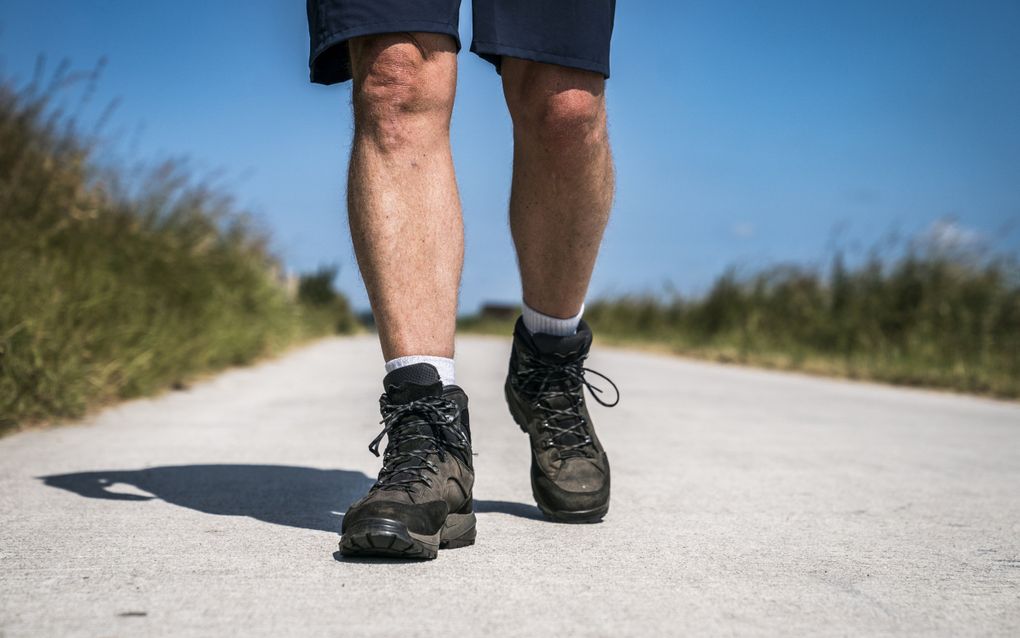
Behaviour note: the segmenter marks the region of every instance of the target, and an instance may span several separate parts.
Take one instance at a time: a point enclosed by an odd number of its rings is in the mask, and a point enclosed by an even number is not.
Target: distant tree
[[[319,267],[316,271],[300,275],[298,290],[298,300],[303,303],[314,306],[327,306],[335,304],[340,296],[333,285],[338,272],[338,267],[334,265],[325,265]]]
[[[338,333],[349,333],[356,329],[358,321],[351,310],[348,299],[333,286],[339,270],[336,265],[325,265],[319,267],[315,272],[300,274],[297,294],[298,302],[313,310],[313,314],[323,317],[333,326],[333,330]]]

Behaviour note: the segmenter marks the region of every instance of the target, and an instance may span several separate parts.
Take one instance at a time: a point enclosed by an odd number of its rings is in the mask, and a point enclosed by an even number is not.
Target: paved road
[[[613,464],[613,508],[603,524],[574,527],[543,522],[530,499],[527,441],[511,421],[499,395],[508,342],[489,338],[464,339],[459,346],[459,372],[471,399],[477,452],[478,545],[445,552],[431,563],[349,562],[334,554],[343,510],[369,486],[378,462],[365,448],[377,431],[380,355],[372,337],[328,340],[257,367],[232,371],[185,391],[121,405],[75,426],[23,433],[0,440],[0,636],[293,635],[379,636],[618,635],[738,634],[863,635],[891,634],[1020,635],[1020,405],[963,397],[766,372],[604,349],[590,363],[619,382],[624,399],[615,409],[593,408]]]

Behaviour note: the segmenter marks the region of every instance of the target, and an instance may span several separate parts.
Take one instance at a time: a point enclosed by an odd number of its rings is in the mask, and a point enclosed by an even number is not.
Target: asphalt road
[[[335,554],[342,512],[370,485],[379,463],[365,448],[376,433],[382,361],[373,337],[327,340],[253,368],[232,371],[181,392],[123,404],[78,424],[0,438],[0,636],[264,635],[268,636],[735,635],[1020,635],[1020,404],[743,369],[610,349],[597,350],[589,365],[615,379],[624,395],[618,408],[592,408],[613,466],[614,493],[609,517],[598,525],[572,526],[544,522],[530,498],[527,439],[510,420],[500,393],[509,341],[472,337],[459,342],[458,378],[471,396],[477,472],[478,544],[444,552],[433,562],[349,561]]]

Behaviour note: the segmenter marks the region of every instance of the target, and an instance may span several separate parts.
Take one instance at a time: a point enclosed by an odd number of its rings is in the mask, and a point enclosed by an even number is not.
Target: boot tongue
[[[440,377],[434,366],[424,363],[419,363],[399,368],[387,374],[383,382],[387,399],[393,405],[407,404],[420,398],[442,396],[443,387]],[[404,422],[399,428],[400,434],[395,441],[392,437],[387,446],[395,445],[398,452],[407,453],[419,451],[434,452],[437,448],[433,430],[427,419],[417,415],[409,414],[400,420]],[[401,479],[412,479],[422,471],[418,469],[412,469],[421,465],[421,461],[413,456],[398,463],[393,469],[398,471],[394,478]],[[413,426],[406,422],[410,419],[418,419],[418,423]]]
[[[531,336],[536,350],[543,358],[568,361],[574,359],[583,353],[587,352],[590,341],[590,332],[586,335],[581,333],[567,336],[557,336],[538,333]]]
[[[405,404],[421,398],[442,395],[443,387],[439,374],[435,367],[426,363],[417,363],[394,370],[386,375],[383,382],[385,391],[391,403],[396,404]]]
[[[559,336],[542,333],[532,333],[523,325],[523,320],[519,319],[515,330],[516,336],[528,346],[534,353],[547,360],[554,361],[570,361],[585,354],[589,351],[592,340],[592,333],[587,323],[582,320],[575,334],[566,336]]]

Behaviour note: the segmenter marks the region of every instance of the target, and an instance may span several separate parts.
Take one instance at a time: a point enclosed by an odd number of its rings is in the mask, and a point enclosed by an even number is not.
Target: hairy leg
[[[525,304],[544,314],[564,318],[576,315],[582,307],[612,203],[614,175],[608,138],[603,77],[596,73],[506,57],[501,61],[504,92],[514,125],[514,154],[510,214],[510,224],[518,258]]]
[[[463,226],[450,148],[449,129],[456,84],[456,49],[454,41],[447,35],[419,33],[367,36],[350,41],[355,127],[348,178],[348,215],[354,248],[378,328],[383,354],[387,360],[408,355],[453,356],[457,292],[463,261]]]

